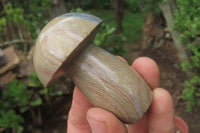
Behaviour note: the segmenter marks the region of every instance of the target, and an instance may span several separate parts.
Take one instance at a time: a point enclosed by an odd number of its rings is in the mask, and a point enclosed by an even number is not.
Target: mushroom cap
[[[95,37],[102,22],[100,18],[88,14],[82,13],[68,13],[55,18],[46,25],[42,30],[37,40],[36,45],[34,51],[33,59],[34,67],[39,79],[45,87],[48,87],[58,80],[61,76],[65,75],[68,68],[70,64],[80,53],[85,47],[93,41]]]

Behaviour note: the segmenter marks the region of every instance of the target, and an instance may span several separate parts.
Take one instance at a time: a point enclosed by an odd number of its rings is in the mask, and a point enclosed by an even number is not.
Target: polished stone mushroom
[[[111,112],[119,118],[123,123],[134,123],[140,119],[147,110],[152,100],[152,91],[139,74],[132,69],[129,65],[102,49],[94,45],[93,41],[97,33],[102,22],[100,18],[84,13],[68,13],[55,18],[43,28],[37,40],[34,52],[34,56],[33,59],[36,72],[43,85],[47,87],[51,85],[64,75],[69,76],[75,84],[91,102],[94,106],[102,108]]]

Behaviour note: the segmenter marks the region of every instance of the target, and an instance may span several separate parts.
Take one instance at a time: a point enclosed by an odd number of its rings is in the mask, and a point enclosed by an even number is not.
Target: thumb
[[[89,124],[91,128],[92,132],[93,133],[127,133],[127,130],[124,124],[119,120],[111,113],[105,110],[99,108],[93,107],[95,108],[90,108],[87,113],[87,115],[86,117]]]

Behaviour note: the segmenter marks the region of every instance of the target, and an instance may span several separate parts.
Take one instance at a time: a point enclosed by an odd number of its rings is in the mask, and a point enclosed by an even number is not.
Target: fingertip
[[[149,113],[149,131],[154,132],[170,132],[168,133],[174,132],[175,127],[174,124],[174,110],[173,101],[171,96],[167,90],[161,88],[157,88],[153,90],[153,98],[152,103],[149,110],[148,115]]]
[[[156,113],[156,115],[163,115],[162,113],[170,112],[174,112],[174,109],[173,102],[172,98],[170,94],[166,89],[161,88],[157,88],[153,90],[153,98],[151,106],[153,113]]]
[[[159,68],[155,61],[150,58],[146,57],[140,57],[138,58],[133,62],[131,66],[142,76],[152,89],[159,87],[159,81],[160,75]]]

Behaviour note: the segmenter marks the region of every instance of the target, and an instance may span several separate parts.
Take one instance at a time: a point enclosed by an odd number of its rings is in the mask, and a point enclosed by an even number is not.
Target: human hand
[[[142,57],[137,59],[133,62],[131,66],[142,76],[149,85],[153,92],[153,98],[152,103],[147,113],[136,123],[128,126],[128,128],[115,116],[111,113],[107,111],[93,106],[90,102],[81,92],[76,86],[75,88],[73,98],[72,106],[69,113],[68,122],[68,133],[126,133],[174,133],[175,129],[175,125],[178,125],[174,122],[178,119],[182,121],[182,123],[186,125],[182,120],[174,115],[174,110],[172,98],[171,96],[165,89],[159,88],[159,69],[157,65],[154,61],[146,57]],[[183,132],[187,133],[188,131]]]

